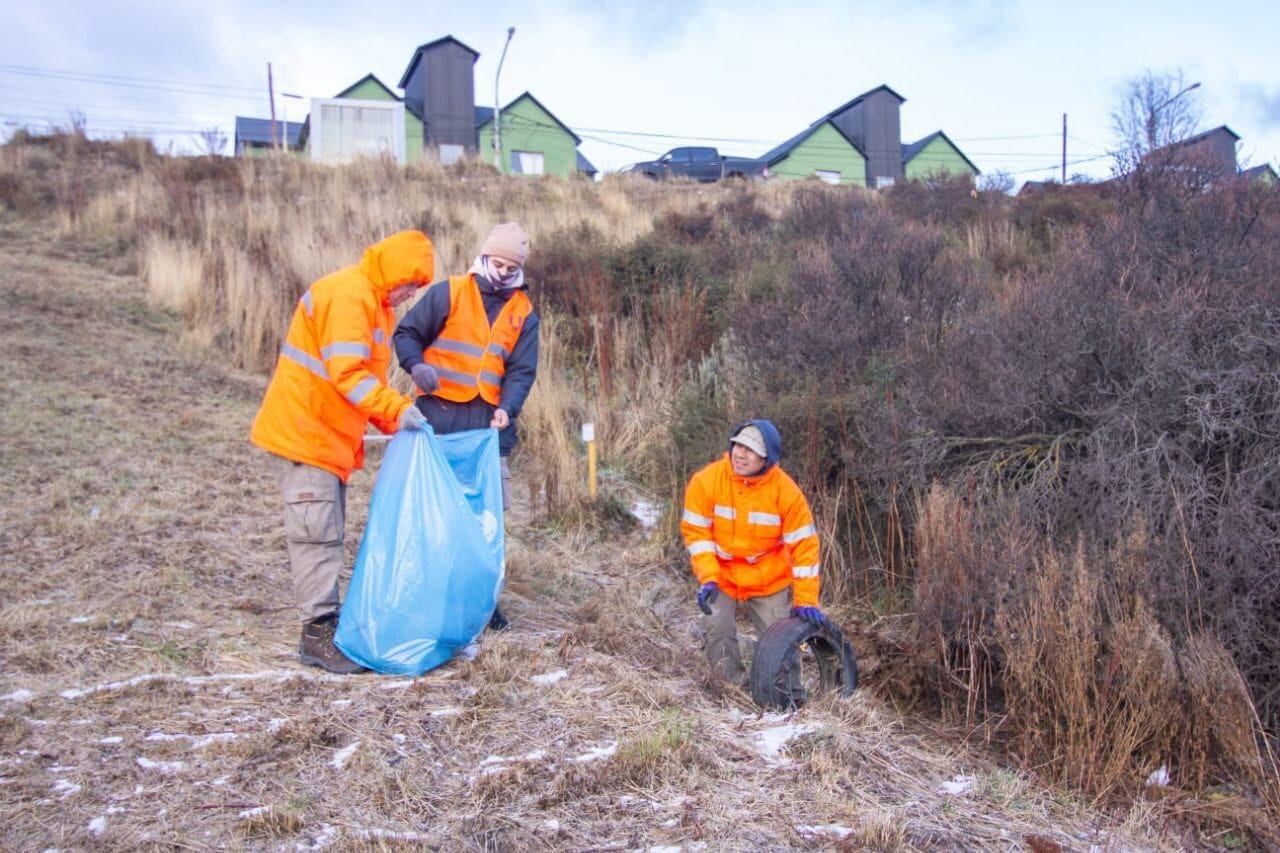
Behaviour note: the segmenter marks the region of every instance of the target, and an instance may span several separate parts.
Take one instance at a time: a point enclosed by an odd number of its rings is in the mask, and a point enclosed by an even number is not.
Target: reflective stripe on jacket
[[[820,589],[819,562],[819,540],[806,498],[790,476],[775,465],[756,477],[744,478],[734,474],[728,454],[697,472],[687,485],[681,531],[699,584],[714,580],[726,594],[737,600],[767,596],[792,585],[794,606],[818,606]]]
[[[303,294],[296,308],[272,378],[252,427],[251,441],[271,453],[334,473],[344,481],[363,463],[363,437],[369,422],[387,434],[397,430],[400,416],[412,401],[386,384],[395,318],[389,300],[390,291],[404,284],[430,281],[435,268],[431,241],[419,231],[397,233],[368,248],[359,263],[319,279]]]
[[[480,291],[473,274],[449,277],[450,303],[449,316],[440,332],[423,353],[423,360],[437,369],[441,384],[431,394],[453,402],[466,402],[478,396],[495,407],[500,404],[502,379],[506,362],[513,350],[526,320],[532,312],[532,303],[523,291],[516,292],[505,304],[492,325],[488,321]]]

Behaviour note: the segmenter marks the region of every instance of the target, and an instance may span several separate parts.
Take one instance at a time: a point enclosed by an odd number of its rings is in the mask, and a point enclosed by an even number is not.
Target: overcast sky
[[[371,71],[394,89],[416,46],[450,34],[481,53],[475,67],[477,105],[492,105],[495,71],[508,25],[517,28],[500,79],[503,104],[527,89],[585,140],[580,150],[601,169],[613,169],[680,144],[713,143],[729,154],[757,155],[864,90],[886,83],[907,99],[900,112],[904,143],[944,129],[985,173],[1008,171],[1020,180],[1054,176],[1061,156],[1062,113],[1068,113],[1068,171],[1107,176],[1115,141],[1108,118],[1124,82],[1146,70],[1183,71],[1203,114],[1204,129],[1226,123],[1241,136],[1241,165],[1280,161],[1280,71],[1273,4],[1246,0],[1052,3],[1011,0],[908,0],[766,3],[749,0],[656,0],[646,3],[553,0],[514,2],[268,2],[261,0],[131,0],[96,2],[0,0],[0,127],[63,125],[74,110],[85,116],[91,134],[147,129],[178,150],[193,150],[198,130],[218,125],[230,136],[234,115],[268,116],[266,65],[272,62],[277,91],[328,98]],[[277,114],[300,120],[305,103],[277,98]]]

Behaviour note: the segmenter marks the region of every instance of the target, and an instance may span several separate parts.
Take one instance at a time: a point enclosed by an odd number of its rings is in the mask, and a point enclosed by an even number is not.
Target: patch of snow
[[[788,723],[757,732],[753,739],[756,750],[769,762],[774,763],[782,761],[781,752],[788,742],[797,737],[812,731],[816,728],[809,724],[802,724]]]
[[[582,693],[589,694],[597,694],[603,692],[606,688],[603,686],[591,686],[580,689]]]
[[[129,640],[129,636],[125,634],[117,634],[109,637],[110,640],[114,642],[126,642]]]
[[[100,739],[97,743],[104,744],[118,744],[123,742],[124,738],[121,736],[109,736]]]
[[[666,828],[672,828],[680,824],[680,820],[676,818],[671,818],[661,823],[661,827]]]
[[[1166,765],[1161,765],[1158,769],[1152,772],[1148,777],[1146,781],[1146,786],[1167,787],[1170,782],[1170,774]]]
[[[152,682],[173,682],[196,686],[225,682],[238,682],[271,679],[281,683],[293,679],[321,683],[352,683],[347,676],[311,673],[293,670],[268,670],[256,672],[219,674],[181,677],[165,673],[150,673],[115,682],[109,682],[84,688],[69,688],[58,693],[62,698],[72,700],[102,692],[113,692]]]
[[[969,776],[959,775],[950,780],[942,782],[939,788],[940,792],[945,794],[958,795],[964,794],[971,790],[976,780],[974,776]]]
[[[402,679],[394,681],[386,682],[379,685],[379,689],[384,690],[394,690],[407,688],[413,686],[414,680],[412,679]]]
[[[36,695],[28,689],[19,689],[0,697],[0,701],[7,703],[25,702],[31,700]]]
[[[223,743],[237,739],[240,735],[236,732],[220,732],[206,735],[197,739],[193,739],[192,750],[204,749],[216,743]]]
[[[352,700],[348,699],[339,699],[337,700],[333,700],[330,702],[331,706],[336,707],[346,707],[352,705]]]
[[[852,834],[853,829],[837,824],[826,824],[824,825],[801,825],[795,827],[798,833],[805,835],[833,837],[837,839],[843,839]]]
[[[184,734],[175,734],[160,732],[153,732],[144,737],[147,742],[169,742],[185,740],[189,740],[192,736]]]
[[[337,840],[338,828],[323,822],[314,836],[295,842],[293,849],[297,851],[306,851],[319,850],[332,845]]]
[[[468,661],[474,660],[479,653],[480,647],[477,642],[472,642],[461,650],[459,651],[458,656],[462,659]]]
[[[107,826],[107,818],[103,815],[90,821],[87,826],[88,831],[95,837],[99,837],[104,834]]]
[[[398,744],[404,744],[406,741],[406,736],[401,733],[393,733],[393,740]]]
[[[591,748],[585,753],[572,759],[576,763],[584,763],[607,758],[615,754],[617,747],[617,741],[611,741],[600,747],[595,747]]]
[[[180,761],[156,761],[149,759],[144,756],[140,756],[136,758],[136,763],[144,769],[155,770],[161,774],[168,775],[185,769],[185,763]]]
[[[32,718],[28,717],[24,717],[23,720],[33,727],[43,727],[49,725],[49,721]]]
[[[455,716],[461,713],[463,709],[456,707],[446,707],[444,708],[436,709],[429,712],[429,715],[433,717],[442,717]]]
[[[34,599],[26,603],[31,606],[47,606],[53,603],[53,599]]]
[[[54,792],[62,794],[62,799],[75,794],[82,790],[82,786],[64,779],[58,779],[53,786]]]
[[[547,819],[541,823],[540,828],[549,832],[557,832],[560,830],[561,826],[560,822],[555,819]]]
[[[260,806],[242,810],[238,814],[239,819],[248,819],[262,815],[270,811],[272,806]]]
[[[329,763],[334,769],[341,769],[357,750],[360,744],[360,740],[355,740],[350,744],[338,751],[334,756]]]
[[[385,830],[374,828],[352,828],[352,834],[361,839],[367,841],[383,840],[424,842],[434,840],[430,835],[408,831]]]
[[[71,766],[55,765],[48,768],[48,772],[53,773],[66,773],[75,770],[76,768]]]
[[[186,621],[168,621],[163,624],[168,627],[171,627],[186,630],[192,629],[196,627],[193,623]]]
[[[218,786],[226,786],[229,782],[229,776],[221,776],[212,781],[211,785]]]
[[[126,813],[126,809],[122,807],[116,806],[110,806],[105,810],[105,814],[110,815]]]
[[[72,624],[82,624],[90,622],[92,617],[88,616],[77,616],[69,618],[68,622]]]
[[[662,508],[654,503],[644,500],[637,500],[632,503],[630,511],[645,529],[651,529],[660,521],[662,514]]]
[[[288,723],[288,718],[272,718],[268,723],[266,729],[268,733],[276,733]]]
[[[529,680],[535,684],[544,685],[551,685],[567,677],[568,673],[567,670],[561,669],[552,672],[530,676]]]

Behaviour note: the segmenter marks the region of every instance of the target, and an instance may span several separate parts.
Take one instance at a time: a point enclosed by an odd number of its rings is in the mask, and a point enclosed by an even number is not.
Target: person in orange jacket
[[[686,489],[681,531],[699,587],[696,602],[702,612],[707,656],[713,674],[734,684],[744,684],[746,673],[739,650],[736,620],[737,603],[745,602],[754,625],[760,635],[777,620],[793,615],[820,626],[829,624],[820,607],[819,540],[807,500],[792,478],[778,466],[782,443],[776,427],[769,420],[757,419],[738,424],[731,433],[728,452],[693,475]]]
[[[333,644],[339,604],[338,577],[343,565],[346,489],[350,474],[364,463],[363,437],[370,422],[383,433],[426,428],[428,423],[410,399],[387,385],[396,308],[434,278],[434,250],[430,239],[418,230],[393,234],[366,249],[360,262],[317,280],[303,294],[295,310],[274,373],[252,427],[251,441],[278,458],[278,478],[284,502],[284,523],[296,602],[304,617],[299,652],[301,662],[343,675],[362,670]]]

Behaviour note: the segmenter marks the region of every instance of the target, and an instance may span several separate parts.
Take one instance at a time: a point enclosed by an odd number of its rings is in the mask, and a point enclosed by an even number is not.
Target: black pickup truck
[[[673,177],[688,178],[702,182],[712,182],[727,178],[740,178],[754,180],[761,180],[770,176],[764,163],[756,159],[721,156],[717,149],[710,147],[679,147],[666,152],[658,160],[635,163],[626,170],[655,180]]]

